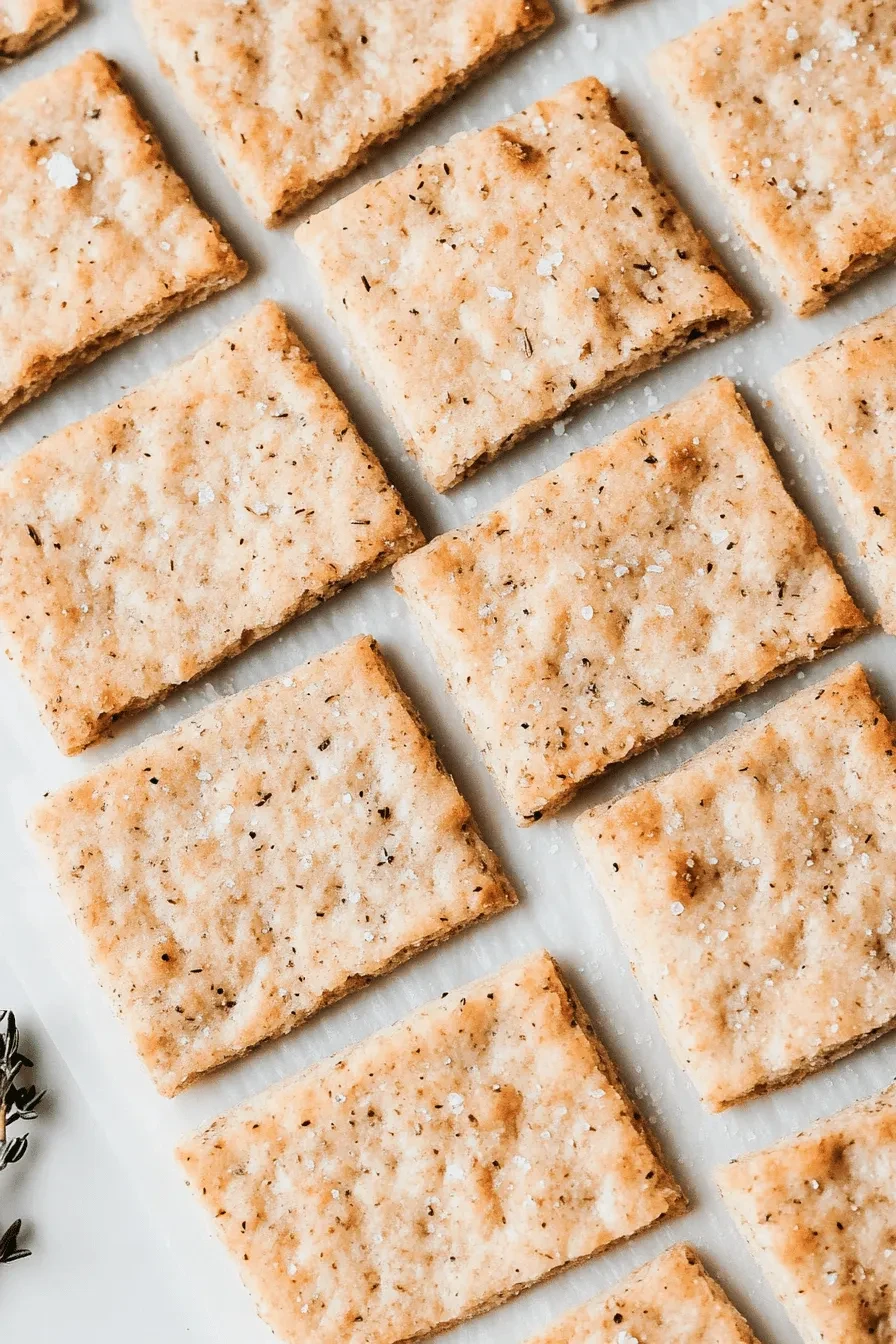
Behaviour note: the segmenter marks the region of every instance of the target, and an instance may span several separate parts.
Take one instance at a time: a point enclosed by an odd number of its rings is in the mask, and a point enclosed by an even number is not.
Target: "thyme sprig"
[[[32,1084],[24,1085],[18,1081],[21,1073],[32,1068],[32,1061],[21,1052],[19,1034],[14,1014],[10,1011],[0,1011],[0,1172],[23,1158],[28,1148],[28,1134],[22,1134],[9,1138],[8,1131],[13,1124],[35,1119],[37,1108],[45,1095]],[[21,1220],[16,1220],[0,1237],[0,1265],[27,1257],[30,1253],[27,1249],[19,1247],[17,1241],[21,1228]]]

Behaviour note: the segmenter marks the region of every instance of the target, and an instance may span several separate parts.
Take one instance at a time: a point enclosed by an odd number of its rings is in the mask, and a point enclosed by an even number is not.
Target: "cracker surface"
[[[759,721],[689,762],[684,768],[581,817],[575,825],[580,844],[677,1060],[695,1083],[705,1103],[715,1111],[778,1085],[793,1082],[892,1027],[896,1016],[896,734],[870,691],[863,669],[855,665],[783,702]]]
[[[181,1146],[179,1153],[189,1182],[214,1218],[216,1229],[236,1260],[265,1320],[289,1344],[394,1344],[424,1337],[496,1305],[529,1285],[683,1208],[683,1197],[661,1164],[581,1010],[547,954],[541,951],[417,1011],[402,1022],[239,1107]]]
[[[793,416],[810,443],[823,469],[867,569],[875,596],[880,604],[879,619],[889,634],[896,634],[896,308],[845,331],[842,335],[779,372],[775,382]]]
[[[74,19],[79,9],[79,0],[4,0],[0,5],[0,64],[19,57],[38,45],[48,40]]]
[[[896,55],[896,10],[889,0],[755,0],[723,13],[654,52],[651,69],[679,113],[703,168],[713,177],[770,284],[799,315],[819,311],[834,294],[896,255],[896,93],[891,74]]]
[[[607,1293],[571,1312],[546,1331],[532,1338],[528,1344],[758,1344],[748,1325],[706,1271],[692,1248],[680,1243],[631,1274]]]
[[[252,0],[236,5],[213,0],[136,0],[135,8],[145,34],[162,67],[193,117],[209,136],[231,180],[258,218],[272,226],[367,158],[374,148],[393,138],[494,61],[541,34],[554,20],[549,0],[355,0]]]
[[[806,1344],[862,1344],[869,1339],[891,1339],[896,1312],[892,1267],[896,1249],[896,1086],[857,1105],[771,1148],[741,1158],[716,1173],[722,1194],[764,1272]]]
[[[124,711],[154,702],[359,578],[380,568],[424,541],[413,519],[277,306],[267,302],[227,328],[197,354],[91,418],[47,438],[0,474],[0,512],[5,540],[0,560],[0,616],[9,651],[37,699],[44,720],[65,752],[81,750]]]
[[[186,185],[166,163],[162,148],[119,81],[115,66],[97,53],[87,52],[65,67],[26,84],[0,104],[0,419],[47,389],[58,377],[136,334],[150,330],[166,317],[240,281],[247,271],[215,224],[200,211]]]
[[[684,724],[862,629],[864,623],[810,525],[785,492],[777,470],[732,382],[715,378],[660,414],[638,423],[517,490],[501,507],[458,530],[445,534],[395,567],[395,585],[406,598],[510,809],[522,825],[559,809],[589,778],[681,729]]]
[[[653,179],[633,139],[619,126],[610,94],[597,80],[587,77],[490,129],[457,136],[387,178],[369,184],[299,227],[297,240],[319,268],[329,308],[426,477],[439,490],[447,489],[526,435],[678,352],[738,329],[751,319],[748,307],[728,284],[707,241],[696,231],[668,190]]]
[[[371,638],[359,637],[290,673],[227,699],[51,796],[36,810],[30,826],[52,869],[64,903],[84,937],[95,968],[160,1090],[167,1095],[263,1040],[287,1032],[312,1013],[456,930],[516,902],[497,860],[481,839],[466,803],[441,765],[430,740]]]

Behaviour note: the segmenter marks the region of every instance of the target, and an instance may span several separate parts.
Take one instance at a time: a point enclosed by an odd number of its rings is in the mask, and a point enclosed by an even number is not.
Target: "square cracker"
[[[712,175],[768,280],[797,314],[808,315],[822,308],[832,295],[896,256],[896,143],[891,128],[896,122],[896,89],[890,76],[896,57],[896,10],[890,0],[754,0],[724,13],[659,49],[652,59],[652,71],[680,113],[704,169]]]
[[[237,1108],[181,1147],[179,1156],[267,1321],[288,1344],[395,1344],[435,1333],[503,1302],[524,1288],[684,1207],[684,1198],[660,1161],[586,1019],[548,954],[540,951],[417,1011],[410,1018]]]
[[[692,1248],[680,1243],[635,1271],[605,1294],[572,1311],[547,1330],[530,1340],[528,1344],[758,1344],[751,1330],[717,1283],[709,1276]]]
[[[886,631],[896,635],[896,309],[892,309],[853,328],[777,374],[776,384],[790,410],[818,457],[867,568],[880,609],[879,617]]]
[[[38,699],[44,720],[65,752],[81,750],[125,710],[152,703],[339,590],[423,542],[423,537],[340,403],[274,303],[263,303],[184,363],[138,389],[119,403],[46,439],[0,474],[0,512],[5,540],[0,560],[0,622],[7,631],[11,653]]]
[[[22,55],[38,45],[47,41],[75,18],[79,7],[79,0],[0,0],[0,65]]]
[[[786,494],[775,466],[732,382],[713,378],[677,404],[574,456],[560,468],[523,486],[499,508],[463,528],[443,535],[395,567],[395,584],[408,602],[508,805],[521,825],[558,810],[585,782],[771,677],[858,632],[865,624],[805,517]]]
[[[874,699],[861,666],[854,666],[784,702],[761,719],[674,773],[580,817],[577,836],[671,1047],[713,1111],[800,1078],[891,1028],[896,1019],[896,734]]]
[[[237,5],[205,0],[136,0],[136,11],[150,46],[195,120],[209,136],[231,181],[263,224],[274,225],[367,158],[374,148],[392,139],[492,63],[544,32],[555,18],[548,0],[383,0],[251,0]]]
[[[260,1041],[283,1033],[325,1005],[475,920],[513,904],[516,898],[405,696],[370,638],[361,636],[284,676],[227,699],[51,796],[36,811],[30,825],[53,868],[63,900],[84,936],[98,972],[161,1091],[170,1096],[200,1074],[241,1054]]]
[[[302,225],[296,237],[321,270],[330,309],[352,344],[363,372],[375,387],[428,480],[439,490],[447,489],[527,434],[680,351],[740,328],[750,320],[749,310],[721,274],[718,261],[667,190],[653,180],[634,141],[620,128],[608,90],[588,77],[488,130],[458,136],[385,179],[370,184]]]
[[[215,224],[198,208],[185,184],[167,164],[158,141],[119,82],[116,68],[97,53],[87,52],[69,65],[22,86],[0,105],[0,418],[46,390],[58,377],[134,335],[151,329],[168,316],[240,281],[246,271]]]
[[[893,1323],[893,1265],[896,1254],[896,1086],[876,1097],[847,1109],[812,1128],[769,1149],[740,1158],[716,1173],[722,1194],[771,1285],[807,1344],[865,1344],[870,1339],[891,1340]]]

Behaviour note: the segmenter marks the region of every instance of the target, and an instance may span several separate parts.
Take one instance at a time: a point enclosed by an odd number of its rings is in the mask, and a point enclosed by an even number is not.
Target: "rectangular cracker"
[[[762,1152],[747,1155],[716,1172],[721,1192],[758,1262],[806,1344],[853,1344],[870,1339],[885,1341],[893,1336],[893,1265],[896,1254],[896,1086],[892,1088]]]
[[[258,219],[271,227],[367,158],[372,151],[400,133],[490,65],[545,31],[555,19],[548,0],[377,0],[251,0],[251,4],[221,4],[219,0],[135,0],[136,14],[159,63],[192,116],[209,136],[227,174]]]
[[[50,39],[76,17],[79,7],[79,0],[0,0],[0,65],[17,58]]]
[[[679,112],[704,170],[713,177],[770,284],[799,316],[817,312],[836,293],[896,256],[896,143],[891,128],[896,122],[896,92],[890,75],[896,58],[896,8],[879,0],[754,0],[714,17],[689,34],[662,46],[652,59],[652,72]]]
[[[53,870],[64,902],[86,940],[94,965],[160,1091],[170,1096],[199,1075],[290,1029],[324,1006],[468,924],[513,904],[516,897],[477,830],[468,806],[441,765],[430,740],[373,641],[361,636],[292,672],[216,704],[171,732],[155,738],[43,801],[30,825]]]
[[[667,189],[653,180],[634,141],[621,129],[608,89],[587,77],[489,130],[460,135],[383,180],[372,183],[301,225],[296,238],[320,269],[330,310],[432,486],[444,491],[526,435],[678,352],[740,328],[750,320],[750,311],[721,274],[719,262]]]
[[[0,559],[0,617],[10,652],[38,701],[44,720],[63,751],[79,751],[127,710],[152,703],[351,583],[422,543],[424,537],[278,307],[267,301],[233,324],[191,358],[99,413],[46,439],[0,474],[0,512],[5,540]]]
[[[571,1312],[546,1331],[532,1338],[528,1344],[758,1344],[751,1330],[719,1286],[706,1271],[692,1247],[679,1243],[631,1274],[609,1291]]]
[[[879,619],[889,634],[896,634],[896,308],[855,326],[780,372],[774,381],[797,424],[812,444],[867,568],[874,593],[880,604]]]
[[[757,722],[674,772],[578,819],[576,829],[580,845],[676,1058],[712,1111],[799,1079],[893,1027],[896,1010],[896,733],[875,701],[861,666],[855,665],[785,701]]]
[[[240,281],[247,271],[218,228],[195,204],[186,185],[167,164],[160,144],[119,81],[116,67],[96,52],[86,52],[69,65],[22,86],[0,105],[0,392],[0,419],[48,388],[58,377],[136,334],[150,330],[169,315]]]
[[[395,567],[395,584],[408,602],[508,805],[522,826],[558,810],[581,786],[610,766],[679,731],[686,723],[858,632],[865,625],[810,525],[783,489],[779,474],[733,383],[717,377],[660,414],[639,422],[516,491],[499,509],[437,539]]]
[[[264,1318],[287,1344],[396,1344],[437,1332],[499,1304],[526,1287],[684,1207],[684,1197],[667,1174],[588,1022],[548,954],[540,951],[425,1007],[390,1029],[274,1088],[224,1116],[178,1150],[190,1183],[214,1217],[216,1229],[235,1258]]]

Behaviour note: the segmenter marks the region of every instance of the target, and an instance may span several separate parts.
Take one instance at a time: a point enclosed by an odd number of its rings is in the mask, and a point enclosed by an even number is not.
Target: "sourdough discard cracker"
[[[509,807],[522,825],[557,810],[589,779],[791,666],[856,633],[864,623],[810,525],[786,494],[775,466],[732,382],[715,378],[660,414],[643,420],[516,491],[501,507],[456,531],[445,534],[395,567],[396,585],[409,604]]]
[[[22,86],[0,105],[0,419],[48,388],[56,378],[136,334],[150,330],[166,317],[238,282],[246,271],[215,224],[200,211],[184,182],[171,169],[156,138],[121,85],[115,67],[96,52],[86,52],[69,65]]]
[[[578,819],[576,827],[580,844],[676,1058],[713,1111],[799,1078],[893,1027],[896,1014],[896,735],[872,695],[862,668],[856,665],[776,706],[769,714],[674,772]]]
[[[189,111],[210,137],[228,175],[257,217],[271,226],[367,158],[374,148],[393,138],[493,62],[542,33],[554,20],[549,0],[291,0],[247,0],[235,5],[213,0],[136,0],[136,10],[149,43]]]
[[[0,0],[0,65],[21,55],[49,39],[74,19],[79,9],[79,0]]]
[[[896,1258],[896,1088],[891,1087],[877,1097],[854,1106],[769,1149],[742,1157],[717,1172],[722,1194],[764,1272],[806,1344],[862,1344],[869,1339],[887,1341],[893,1336],[893,1263]]]
[[[361,636],[292,672],[225,700],[51,796],[36,810],[31,826],[54,872],[63,901],[86,940],[95,967],[160,1091],[169,1096],[203,1073],[240,1055],[260,1041],[282,1034],[322,1007],[477,919],[513,904],[515,897],[427,736],[371,639]]]
[[[758,1344],[752,1331],[702,1265],[691,1247],[679,1243],[617,1284],[612,1290],[571,1312],[546,1331],[531,1339],[528,1344]]]
[[[896,308],[847,330],[839,337],[784,369],[776,378],[776,384],[790,410],[817,455],[868,570],[871,584],[880,605],[879,619],[889,634],[896,634]]]
[[[586,1019],[548,954],[538,952],[415,1012],[401,1023],[269,1090],[217,1121],[179,1149],[189,1182],[215,1219],[215,1227],[238,1263],[263,1317],[288,1344],[392,1344],[422,1338],[497,1305],[527,1286],[683,1208],[684,1198],[660,1162]]]
[[[320,268],[329,308],[354,347],[361,369],[373,384],[431,484],[444,491],[527,434],[680,351],[740,328],[750,320],[749,310],[720,272],[718,260],[669,192],[653,180],[634,141],[620,128],[608,90],[588,77],[487,130],[458,136],[385,179],[373,182],[302,225],[296,238]]]
[[[65,752],[79,751],[124,711],[154,702],[347,585],[422,543],[423,538],[385,474],[274,303],[263,303],[196,354],[107,409],[46,439],[0,474],[0,504],[4,541],[0,557],[0,622],[6,629],[9,651],[34,692],[47,725]]]
[[[713,176],[768,279],[795,312],[807,316],[824,306],[831,296],[896,255],[896,87],[891,76],[896,54],[896,10],[890,0],[754,0],[714,17],[689,34],[663,46],[653,57],[652,70],[679,112],[704,169]]]

